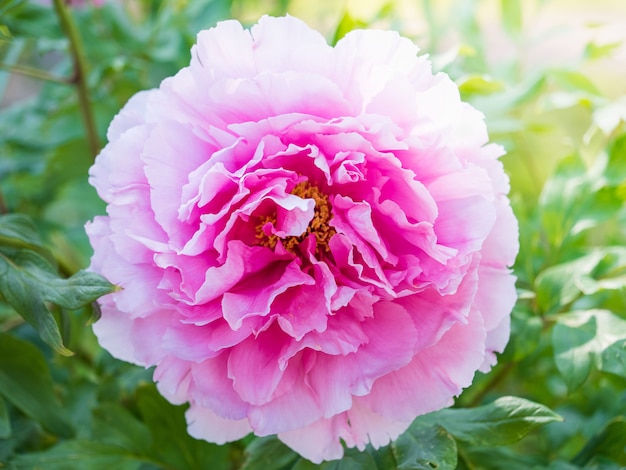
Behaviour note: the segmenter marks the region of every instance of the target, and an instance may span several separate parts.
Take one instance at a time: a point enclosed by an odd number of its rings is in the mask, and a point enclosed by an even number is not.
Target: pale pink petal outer
[[[518,251],[518,227],[507,197],[509,182],[498,159],[504,151],[489,141],[481,113],[461,101],[457,87],[445,74],[433,75],[428,61],[411,42],[390,31],[352,31],[331,48],[320,35],[297,18],[263,18],[248,32],[237,21],[227,21],[199,34],[189,66],[154,89],[133,96],[112,122],[108,132],[109,142],[90,171],[90,181],[108,204],[106,217],[98,217],[86,227],[95,252],[90,267],[123,288],[101,300],[102,318],[93,326],[101,344],[116,357],[147,367],[155,366],[154,379],[161,394],[174,404],[190,403],[186,415],[191,436],[223,444],[252,432],[259,435],[277,434],[282,441],[314,462],[339,458],[347,447],[384,446],[407,428],[415,416],[447,406],[471,383],[476,370],[488,371],[508,342],[511,310],[515,301],[515,278],[509,270]],[[304,181],[328,195],[333,218],[328,225],[336,231],[325,251],[318,251],[314,235],[304,236],[295,251],[280,240],[272,247],[268,237],[299,237],[316,215],[314,201],[290,192]],[[275,212],[276,222],[260,222]]]
[[[203,439],[218,444],[222,444],[240,439],[244,437],[252,431],[247,419],[233,420],[222,418],[207,408],[200,407],[196,405],[192,405],[185,414],[188,425],[188,431],[190,435],[198,439]]]

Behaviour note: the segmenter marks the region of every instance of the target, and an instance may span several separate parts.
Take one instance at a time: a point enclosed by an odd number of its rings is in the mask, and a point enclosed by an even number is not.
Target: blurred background
[[[567,419],[561,423],[552,423],[515,445],[485,448],[459,443],[459,468],[626,469],[626,31],[626,3],[622,0],[367,0],[153,0],[87,0],[70,2],[69,11],[82,47],[84,74],[78,74],[71,42],[50,0],[0,0],[0,214],[25,214],[34,222],[44,247],[51,252],[62,278],[87,267],[91,253],[83,224],[106,209],[87,181],[87,172],[99,147],[105,144],[108,123],[134,92],[153,87],[188,64],[196,32],[233,17],[250,26],[263,14],[297,16],[322,33],[332,45],[353,28],[390,28],[413,40],[431,58],[435,71],[447,72],[458,85],[462,97],[484,113],[492,140],[506,147],[503,163],[511,179],[511,200],[520,224],[520,252],[515,267],[520,298],[512,316],[512,338],[497,367],[487,375],[480,374],[454,406],[479,406],[503,395],[517,395],[547,405]],[[66,345],[77,354],[69,359],[55,354],[0,297],[0,373],[9,354],[30,359],[15,369],[15,382],[28,392],[37,383],[39,407],[4,396],[0,379],[0,467],[67,469],[66,455],[81,455],[87,468],[210,468],[258,468],[246,441],[219,448],[192,440],[185,434],[181,408],[168,405],[155,393],[149,372],[116,361],[99,348],[87,324],[92,308],[53,310]],[[271,468],[292,468],[297,459],[277,443],[273,450],[288,464]],[[176,444],[170,442],[172,434],[158,430],[163,427],[178,430]],[[65,435],[58,419],[74,430]],[[3,434],[3,423],[9,423],[14,431]]]

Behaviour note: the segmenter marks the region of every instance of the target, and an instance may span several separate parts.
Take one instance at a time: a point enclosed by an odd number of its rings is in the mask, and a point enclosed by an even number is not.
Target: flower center
[[[336,233],[335,229],[328,224],[332,216],[332,208],[328,196],[320,191],[317,187],[312,185],[305,181],[295,186],[291,193],[305,199],[313,199],[315,203],[314,215],[307,228],[300,236],[289,236],[284,238],[280,238],[285,249],[293,253],[298,245],[312,233],[316,239],[316,253],[318,257],[330,250],[328,243],[333,235]],[[260,218],[260,222],[256,226],[256,239],[260,240],[257,244],[274,249],[279,239],[277,235],[273,234],[267,235],[262,228],[269,222],[276,226],[278,216],[274,213]]]

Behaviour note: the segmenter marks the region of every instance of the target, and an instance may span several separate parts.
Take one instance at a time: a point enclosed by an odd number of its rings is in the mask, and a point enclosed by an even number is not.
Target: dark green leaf
[[[420,417],[416,421],[422,424],[438,424],[444,428],[457,439],[478,446],[496,446],[509,444],[518,441],[534,429],[547,423],[561,420],[560,416],[545,406],[519,397],[502,397],[489,404],[475,408],[461,409],[445,409]]]
[[[285,468],[290,468],[301,457],[274,436],[256,438],[246,447],[246,458],[242,470],[252,470],[256,469],[261,470],[279,470]]]
[[[46,258],[49,262],[54,263],[53,259],[48,251],[44,248],[40,237],[34,224],[30,218],[22,214],[6,214],[0,216],[0,248],[5,247],[21,249],[29,249],[37,252]]]
[[[171,405],[157,392],[155,387],[152,385],[139,388],[137,392],[137,405],[143,421],[152,433],[152,447],[150,455],[178,470],[205,468],[217,470],[232,468],[227,458],[237,461],[240,457],[238,450],[227,445],[220,446],[192,438],[188,433],[184,413],[185,407]]]
[[[125,449],[112,445],[98,442],[78,440],[72,440],[63,442],[45,451],[18,455],[11,463],[15,470],[30,470],[35,469],[58,470],[134,470],[139,469],[142,462],[141,458],[132,454]]]
[[[49,279],[47,284],[42,284],[43,296],[47,300],[68,309],[76,309],[91,302],[104,295],[115,291],[117,288],[100,275],[92,272],[80,271],[67,279],[53,278]]]
[[[458,469],[502,470],[526,470],[531,469],[538,470],[541,460],[526,453],[517,452],[515,448],[502,446],[500,447],[479,447],[468,445],[460,445]]]
[[[4,400],[0,394],[0,439],[4,439],[8,438],[11,434],[11,424],[9,415],[5,400]]]
[[[27,342],[18,339],[6,334],[0,334],[0,393],[16,407],[54,433],[63,436],[70,436],[72,430],[63,415],[54,392],[52,380],[45,360],[37,348]]]
[[[532,312],[522,312],[519,308],[515,308],[512,314],[511,329],[512,330],[510,343],[514,354],[514,360],[519,361],[536,351],[541,338],[543,324],[540,318],[532,314]]]
[[[622,466],[626,465],[626,418],[620,416],[610,421],[604,429],[597,435],[593,437],[579,454],[574,458],[573,462],[579,465],[584,465],[594,457],[602,456],[610,458]]]
[[[120,447],[137,454],[144,455],[149,455],[149,451],[152,444],[152,440],[150,432],[145,425],[124,408],[116,404],[107,403],[101,405],[94,410],[94,422],[93,427],[97,434],[98,441]]]
[[[10,244],[9,246],[20,248],[33,248],[42,246],[41,240],[34,224],[30,218],[21,214],[5,214],[0,216],[0,244]]]
[[[457,464],[457,448],[454,439],[446,430],[439,426],[421,426],[419,419],[412,424],[410,428],[395,441],[391,445],[395,455],[398,469],[417,470],[437,470],[455,469]]]
[[[594,343],[597,333],[597,326],[595,317],[588,317],[585,322],[572,321],[570,317],[562,317],[552,330],[552,342],[556,366],[571,392],[578,389],[586,380],[592,368],[595,349]]]
[[[29,323],[36,329],[43,340],[60,354],[65,355],[72,355],[71,351],[64,347],[58,325],[37,289],[38,285],[33,285],[25,272],[0,251],[0,293],[9,304]]]
[[[353,448],[346,450],[343,458],[338,460],[323,463],[317,468],[320,470],[378,470],[379,468],[370,448],[363,451]]]
[[[72,354],[64,346],[56,323],[45,302],[51,302],[69,309],[76,309],[93,301],[102,295],[113,292],[116,288],[98,274],[82,271],[67,279],[60,278],[47,260],[37,253],[27,250],[20,250],[9,253],[0,252],[0,292],[9,304],[27,321],[36,328],[43,340],[61,354],[66,355]]]

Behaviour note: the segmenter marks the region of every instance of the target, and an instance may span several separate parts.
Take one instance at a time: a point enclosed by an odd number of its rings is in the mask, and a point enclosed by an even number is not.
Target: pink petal
[[[217,415],[209,409],[201,407],[197,405],[191,405],[185,414],[188,425],[187,429],[190,435],[198,439],[203,439],[218,444],[223,444],[241,439],[252,431],[247,419],[235,421],[223,418]]]
[[[484,360],[484,343],[486,334],[480,315],[476,310],[469,314],[467,324],[457,323],[449,329],[436,344],[418,353],[406,367],[383,376],[374,383],[370,394],[362,397],[360,401],[374,412],[393,420],[406,421],[406,416],[416,416],[430,412],[449,405],[450,397],[460,394],[463,388],[471,384],[474,374]]]

